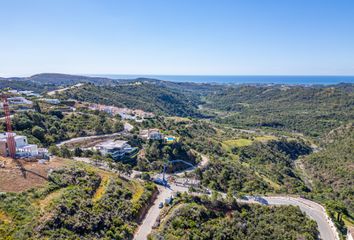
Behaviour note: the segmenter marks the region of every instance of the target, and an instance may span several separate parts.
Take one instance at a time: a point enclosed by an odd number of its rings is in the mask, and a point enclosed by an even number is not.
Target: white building
[[[28,96],[40,97],[41,95],[37,93],[32,92],[34,91],[30,91],[24,90],[26,91],[20,91],[17,93],[22,94]]]
[[[126,142],[128,141],[118,140],[110,140],[99,144],[94,147],[94,149],[100,151],[102,155],[111,155],[113,159],[118,160],[122,158],[127,154],[132,152],[134,149]]]
[[[28,144],[28,141],[26,136],[16,135],[16,133],[13,133],[16,149],[16,155],[20,156],[21,157],[29,157],[36,156],[39,154],[37,145],[35,144]],[[6,156],[7,156],[8,152],[8,146],[7,139],[8,133],[0,133],[0,141],[1,155]]]
[[[146,138],[153,140],[161,140],[163,139],[163,135],[164,134],[160,133],[159,129],[149,129],[148,132],[148,137]]]
[[[42,98],[41,101],[43,101],[47,103],[56,105],[61,103],[59,99],[54,99]]]
[[[33,102],[23,97],[10,97],[12,98],[8,98],[9,105],[10,104],[19,104],[17,105],[22,104],[31,105]]]

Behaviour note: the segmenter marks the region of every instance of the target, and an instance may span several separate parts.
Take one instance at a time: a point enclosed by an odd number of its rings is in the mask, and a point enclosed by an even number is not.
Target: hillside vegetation
[[[305,167],[307,173],[311,176],[315,190],[326,200],[334,200],[339,201],[338,205],[341,205],[344,210],[346,207],[353,219],[354,217],[354,125],[348,125],[337,129],[330,134],[330,138],[326,139],[325,147],[322,151],[312,154],[303,160]]]
[[[313,240],[318,239],[317,234],[317,223],[307,218],[305,214],[301,212],[299,208],[290,206],[274,207],[255,205],[246,205],[242,206],[232,205],[216,200],[201,200],[196,198],[191,200],[185,201],[173,207],[171,212],[162,223],[159,229],[149,238],[154,240],[161,239],[215,239],[219,240],[224,239],[247,240],[261,239],[268,240],[297,240],[301,239],[308,240]]]
[[[319,136],[345,123],[354,119],[354,88],[352,84],[345,84],[326,87],[281,86],[252,86],[230,87],[207,96],[207,102],[206,107],[219,111],[228,111],[227,117],[218,117],[217,122],[230,124],[235,127],[263,127],[304,133],[311,136]]]
[[[99,134],[107,134],[120,131],[124,128],[123,124],[120,120],[113,118],[102,112],[100,113],[71,113],[65,114],[56,110],[40,113],[38,112],[30,111],[18,113],[13,117],[12,122],[13,129],[19,134],[23,134],[27,136],[31,142],[39,144],[46,147],[57,142],[71,138]],[[1,127],[5,131],[5,123],[3,122]]]
[[[129,182],[109,173],[82,165],[73,166],[55,170],[48,175],[49,182],[45,188],[34,189],[21,193],[3,193],[0,197],[0,239],[107,239],[131,239],[146,205],[150,200],[155,190],[154,185]],[[135,193],[138,184],[143,190]]]
[[[214,189],[220,191],[241,195],[245,193],[268,192],[276,192],[301,193],[309,191],[306,187],[302,180],[297,174],[294,169],[294,160],[303,155],[309,154],[312,150],[305,144],[298,141],[289,141],[283,139],[278,141],[272,140],[268,142],[264,143],[256,141],[250,145],[238,148],[237,152],[240,160],[230,160],[230,158],[222,158],[214,160],[206,167],[201,175],[202,183]]]
[[[106,105],[113,105],[119,107],[126,107],[136,109],[140,109],[151,112],[167,114],[167,115],[186,116],[191,116],[195,117],[202,116],[197,110],[199,102],[198,98],[185,94],[180,91],[154,84],[141,82],[135,82],[137,83],[118,84],[114,86],[97,86],[90,84],[85,85],[82,87],[68,90],[63,93],[59,94],[60,98],[66,99],[70,98],[82,101],[105,104]]]

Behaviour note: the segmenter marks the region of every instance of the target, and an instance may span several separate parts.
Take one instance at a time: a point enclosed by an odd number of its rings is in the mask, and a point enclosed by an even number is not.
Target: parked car
[[[159,206],[160,209],[163,208],[164,205],[162,201],[161,203],[160,201]]]

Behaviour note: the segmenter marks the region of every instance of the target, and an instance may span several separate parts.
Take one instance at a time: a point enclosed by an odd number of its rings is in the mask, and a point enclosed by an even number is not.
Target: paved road
[[[147,213],[142,223],[135,234],[134,239],[137,240],[146,240],[149,233],[150,234],[151,233],[153,225],[154,225],[162,209],[159,208],[159,203],[162,202],[172,194],[172,190],[161,186],[159,186],[159,193],[156,200],[155,200],[153,204]]]
[[[306,199],[282,196],[274,196],[272,197],[261,197],[267,201],[269,205],[290,205],[297,206],[311,218],[317,222],[321,239],[326,240],[340,240],[336,229],[333,223],[326,213],[325,209],[319,204]],[[152,230],[152,228],[158,218],[162,209],[159,208],[159,203],[164,201],[167,198],[171,196],[173,192],[187,192],[189,188],[172,184],[169,189],[158,185],[159,193],[156,199],[147,213],[142,223],[135,234],[134,239],[137,240],[145,240]],[[105,136],[114,136],[122,133],[116,133],[116,134],[93,136],[73,139],[60,143],[62,144],[85,140]],[[206,156],[202,155],[202,160],[198,167],[202,167],[206,165],[209,160]],[[240,203],[249,203],[247,204],[258,203],[253,200],[236,199]],[[79,161],[83,161],[92,164],[92,162],[88,159],[76,159]],[[105,169],[109,171],[109,166],[100,166]],[[219,193],[225,198],[226,193]],[[140,172],[135,172],[135,174]]]
[[[336,229],[332,221],[331,221],[326,213],[324,208],[320,205],[316,203],[306,199],[301,198],[285,197],[264,197],[265,201],[266,199],[269,205],[288,205],[299,206],[301,210],[307,214],[311,218],[317,222],[320,234],[321,239],[326,240],[340,240]]]
[[[76,143],[89,140],[92,139],[103,138],[108,137],[112,137],[117,136],[123,134],[120,132],[118,133],[117,133],[101,135],[88,136],[82,137],[73,138],[56,144],[56,146],[60,147],[61,146],[66,145],[64,144]]]
[[[168,176],[172,175],[171,176],[175,175],[178,176],[184,176],[185,173],[188,173],[193,171],[197,168],[203,168],[208,164],[209,160],[209,158],[207,156],[200,154],[201,156],[201,162],[197,165],[193,167],[192,167],[180,172],[171,174],[167,174]]]
[[[57,93],[63,92],[69,89],[76,88],[74,87],[79,87],[83,85],[82,83],[78,83],[78,84],[68,87],[54,90],[46,93],[51,96],[56,94]]]
[[[92,139],[104,138],[113,137],[121,135],[125,133],[129,133],[133,128],[134,127],[130,124],[126,122],[125,124],[124,122],[124,130],[120,132],[111,134],[99,135],[88,136],[82,137],[73,138],[56,144],[57,147],[63,146],[63,145],[72,143],[76,143],[89,140]]]

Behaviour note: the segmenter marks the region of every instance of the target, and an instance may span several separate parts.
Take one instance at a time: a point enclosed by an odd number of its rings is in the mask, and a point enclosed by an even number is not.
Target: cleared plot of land
[[[17,160],[18,164],[12,160],[3,158],[2,157],[1,161],[5,162],[5,167],[0,169],[0,192],[20,192],[25,191],[31,188],[43,186],[47,181],[47,176],[50,169],[56,169],[68,164],[69,161],[64,159],[56,158],[53,159],[46,164],[40,164],[37,162],[28,162],[21,160]]]
[[[253,139],[249,139],[243,138],[227,140],[222,142],[223,148],[228,151],[235,147],[243,147],[251,145],[254,141],[267,142],[265,141],[275,140],[276,138],[275,136],[265,135],[263,136],[258,136]]]

